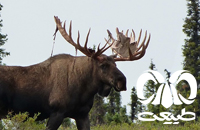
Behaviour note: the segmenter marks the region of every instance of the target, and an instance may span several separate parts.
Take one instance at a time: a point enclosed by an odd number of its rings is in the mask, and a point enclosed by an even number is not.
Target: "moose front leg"
[[[61,124],[64,118],[64,114],[59,112],[56,112],[51,114],[47,123],[47,127],[46,130],[57,130]]]
[[[90,123],[89,119],[88,114],[85,116],[83,116],[75,118],[76,123],[78,130],[90,130]]]

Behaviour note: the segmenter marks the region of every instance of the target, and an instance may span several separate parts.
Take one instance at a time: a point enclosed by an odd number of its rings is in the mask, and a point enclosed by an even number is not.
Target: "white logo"
[[[152,104],[155,105],[162,104],[165,108],[169,108],[172,104],[179,105],[183,104],[181,103],[189,104],[193,103],[197,93],[197,83],[193,75],[184,70],[180,70],[173,73],[169,79],[170,84],[166,83],[163,77],[159,72],[151,70],[148,70],[147,72],[143,74],[138,78],[137,85],[137,95],[140,100],[139,101],[144,104],[147,104],[151,102],[152,100]],[[194,120],[195,118],[195,113],[191,112],[185,112],[185,108],[183,109],[182,110],[182,116],[178,115],[176,119],[170,112],[162,112],[161,111],[160,116],[164,118],[161,118],[157,117],[157,116],[150,112],[144,112],[139,114],[138,116],[139,120],[146,121],[152,121],[157,120],[161,121],[165,120],[169,121],[172,120],[177,121],[178,119],[186,121]],[[154,94],[147,99],[143,96],[143,88],[145,84],[148,80],[151,80],[155,82],[153,83],[161,84],[158,89],[156,96]],[[189,98],[188,99],[184,98],[181,94],[177,94],[177,91],[174,85],[172,84],[177,84],[182,80],[183,80],[187,81],[191,89]],[[151,119],[142,118],[141,115],[149,115],[155,117]],[[186,114],[193,115],[193,117],[191,118],[183,118],[184,115],[188,115]],[[169,124],[172,122],[166,122],[163,124]],[[176,121],[174,124],[178,124]],[[163,90],[163,95],[162,93]],[[162,94],[162,99],[161,97]]]

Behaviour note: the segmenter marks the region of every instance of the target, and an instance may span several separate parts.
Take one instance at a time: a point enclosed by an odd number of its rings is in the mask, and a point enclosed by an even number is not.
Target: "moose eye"
[[[101,69],[105,70],[110,66],[107,64],[103,64],[99,67],[101,67]]]

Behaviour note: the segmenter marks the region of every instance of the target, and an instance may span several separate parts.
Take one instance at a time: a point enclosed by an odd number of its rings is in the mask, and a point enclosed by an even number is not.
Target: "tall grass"
[[[104,125],[91,126],[91,130],[200,130],[200,121],[195,121],[197,122],[185,122],[184,124],[172,125],[165,125],[160,122],[156,123],[157,122],[144,122],[128,124],[127,123],[119,124],[112,122],[110,124]],[[9,114],[7,117],[7,119],[3,119],[1,124],[0,125],[0,130],[45,130],[47,121],[43,121],[41,122],[35,121],[37,117],[40,114],[37,114],[33,117],[28,117],[28,113],[20,113],[16,115]],[[60,126],[58,130],[77,130],[76,125],[73,123],[72,122],[70,126],[62,125]]]
[[[200,130],[200,122],[195,122],[197,123],[186,123],[183,125],[169,125],[159,124],[155,125],[154,123],[149,123],[135,124],[127,125],[129,124],[115,125],[105,125],[97,126],[90,128],[93,130]]]

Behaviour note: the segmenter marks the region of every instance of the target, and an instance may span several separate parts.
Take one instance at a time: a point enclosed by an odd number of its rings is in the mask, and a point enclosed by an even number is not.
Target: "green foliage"
[[[199,0],[186,0],[188,1],[187,8],[188,6],[187,16],[185,19],[185,23],[183,26],[183,32],[186,34],[187,38],[186,40],[185,38],[185,44],[182,49],[183,49],[183,55],[185,59],[184,58],[183,66],[184,64],[183,69],[188,70],[192,73],[191,74],[195,76],[197,80],[198,83],[200,83],[200,76],[199,74],[200,70],[199,66],[200,62],[199,58],[200,54],[200,32],[200,5]]]
[[[153,83],[155,82],[151,80],[149,81],[145,84],[145,90],[144,88],[145,93],[145,97],[148,98],[152,95],[155,94],[156,96],[159,86],[162,84],[158,83]],[[157,105],[152,105],[154,104],[149,103],[147,106],[145,111],[149,111],[157,115],[159,115],[159,113],[165,111],[169,111],[169,109],[164,108],[161,104]],[[152,60],[149,67],[150,70],[156,70],[156,67],[154,63],[153,62]],[[167,71],[169,73],[166,69],[165,71]],[[166,76],[169,77],[169,75]]]
[[[94,98],[94,101],[92,109],[90,111],[89,116],[90,120],[90,124],[93,126],[93,125],[97,125],[105,123],[104,118],[106,117],[104,117],[106,113],[106,104],[104,102],[103,98],[97,94],[96,94]]]
[[[108,103],[109,106],[107,110],[110,115],[115,115],[115,113],[119,113],[120,112],[121,104],[121,97],[120,93],[115,91],[114,88],[112,88],[110,93],[108,97],[109,102]]]
[[[187,16],[184,21],[185,22],[183,26],[183,32],[186,34],[187,38],[185,39],[185,43],[182,49],[183,51],[184,60],[183,63],[183,68],[184,70],[188,70],[195,78],[199,87],[200,83],[200,59],[200,34],[200,5],[199,0],[187,0],[187,8],[188,8],[187,12]],[[195,112],[197,117],[200,116],[200,91],[198,88],[197,97],[194,102],[190,105],[187,105],[183,104],[179,106],[175,106],[174,109],[175,114],[179,112],[181,109],[182,108],[186,108],[186,110]],[[190,92],[190,90],[186,81],[181,81],[177,86],[178,93],[181,93],[182,96],[187,97],[189,96]]]
[[[65,118],[62,123],[62,127],[70,127],[72,123],[70,118]]]
[[[62,125],[57,129],[60,130],[77,130],[76,124],[72,122],[70,122],[70,124],[66,126],[65,124],[64,126],[62,122]],[[68,119],[70,118],[66,118],[64,119]]]
[[[5,35],[1,33],[1,29],[3,26],[2,21],[4,20],[0,19],[0,47],[4,45],[7,40],[7,35]],[[11,54],[9,52],[5,52],[5,49],[1,48],[0,49],[0,64],[2,64],[2,58],[3,58],[7,56]],[[0,11],[1,11],[3,7],[0,3]],[[0,16],[1,18],[1,13]]]
[[[160,123],[145,122],[137,124],[132,124],[134,123],[130,124],[125,123],[118,125],[113,125],[113,124],[97,126],[90,128],[93,130],[192,130],[190,129],[195,130],[199,130],[200,128],[200,122],[198,121],[199,122],[191,123],[190,122],[183,124],[185,125],[179,125],[181,124],[175,125],[164,125]]]
[[[36,118],[40,115],[39,113],[34,115],[34,117],[29,117],[27,112],[23,113],[21,113],[14,115],[11,114],[13,113],[9,113],[6,119],[3,119],[2,122],[1,126],[3,130],[14,130],[12,129],[19,130],[29,130],[27,129],[36,130],[45,130],[46,126],[46,123],[42,122],[40,122],[36,121]]]
[[[199,130],[200,128],[200,121],[195,121],[197,122],[188,122],[183,125],[182,124],[174,125],[165,125],[159,122],[160,123],[153,122],[149,122],[131,123],[120,123],[116,124],[115,122],[110,122],[112,123],[107,124],[92,126],[91,129],[94,130],[191,130],[191,129],[195,130]],[[41,122],[35,121],[37,117],[40,114],[35,114],[35,116],[33,117],[28,117],[28,113],[20,113],[16,115],[14,115],[14,116],[10,114],[8,115],[7,119],[3,119],[4,123],[1,124],[0,127],[1,130],[14,130],[12,129],[19,130],[44,130],[46,125],[46,122]],[[70,126],[60,126],[58,130],[77,130],[76,125],[72,123],[71,122]]]
[[[117,125],[113,124],[107,125],[101,125],[90,128],[93,130],[133,130],[133,129],[132,125],[126,124],[128,123],[122,123],[124,124]]]
[[[142,104],[139,100],[137,96],[136,90],[135,87],[133,87],[131,93],[131,103],[128,104],[131,108],[130,114],[130,118],[132,122],[137,120],[137,115],[143,111],[144,110],[144,106]]]
[[[132,122],[129,117],[126,113],[126,106],[122,106],[124,107],[121,107],[119,112],[114,114],[115,115],[112,115],[109,113],[106,114],[105,122],[107,122],[104,124],[108,124],[119,125],[125,123],[131,124]]]
[[[0,125],[0,130],[45,130],[46,128],[47,120],[40,121],[36,121],[37,117],[40,115],[39,113],[34,115],[33,117],[29,117],[29,116],[28,112],[12,115],[12,112],[8,114],[6,119],[2,119]],[[63,130],[70,129],[77,130],[76,125],[71,122],[70,118],[65,118],[63,121],[62,125],[60,126],[58,130]]]
[[[119,92],[117,92],[113,89],[112,89],[108,97],[108,103],[105,103],[102,97],[97,94],[95,95],[94,100],[93,106],[89,114],[90,120],[90,122],[91,126],[95,126],[107,124],[118,124],[127,123],[131,123],[131,121],[129,117],[126,113],[126,106],[121,107],[121,97]]]
[[[126,113],[126,106],[121,107],[121,96],[119,92],[117,92],[112,88],[110,93],[108,97],[108,102],[106,106],[108,106],[105,108],[107,108],[106,110],[107,112],[105,116],[105,124],[118,124],[127,123],[131,123],[131,121],[129,117]]]

